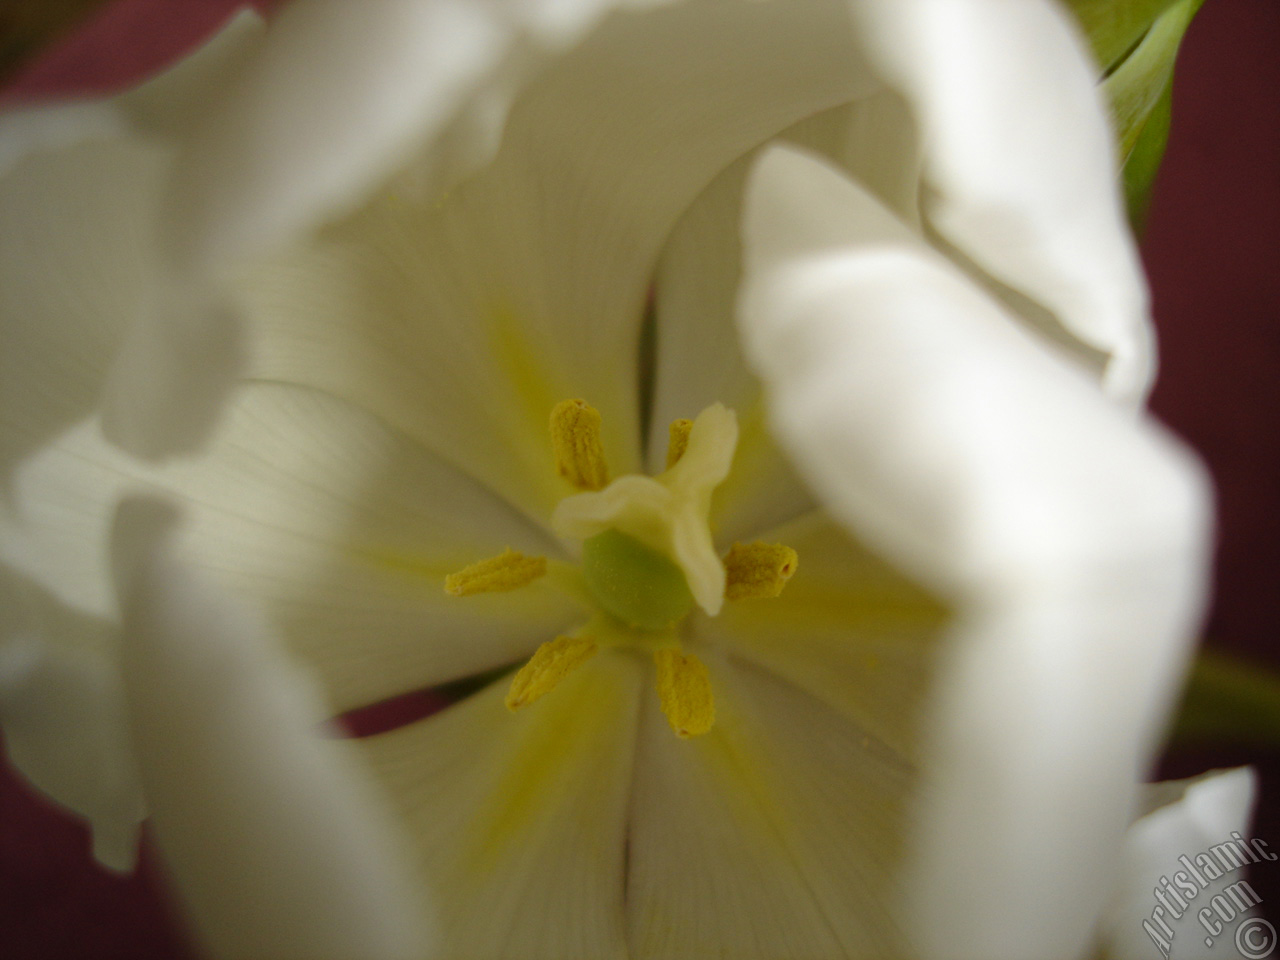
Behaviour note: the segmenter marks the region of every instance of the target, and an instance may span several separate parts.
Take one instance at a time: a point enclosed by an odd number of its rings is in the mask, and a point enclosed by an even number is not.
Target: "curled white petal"
[[[157,500],[131,500],[120,506],[112,536],[113,571],[123,610],[123,673],[130,723],[157,842],[200,937],[214,956],[229,958],[276,956],[402,960],[421,956],[429,945],[422,900],[399,857],[402,845],[344,745],[326,740],[317,725],[324,715],[312,687],[273,650],[269,629],[251,612],[221,595],[177,559],[172,543],[173,509]]]
[[[1109,356],[1103,383],[1110,393],[1126,402],[1142,402],[1154,372],[1153,336],[1140,265],[1126,226],[1106,108],[1096,85],[1097,69],[1067,12],[1050,0],[850,0],[866,53],[913,105],[926,143],[923,174],[936,195],[927,209],[929,219],[948,240],[995,277],[1048,309],[1072,336]]]
[[[869,194],[811,157],[780,147],[765,153],[749,184],[744,229],[746,271],[740,321],[750,359],[766,384],[775,432],[834,515],[876,549],[952,603],[957,611],[930,716],[931,744],[909,874],[913,933],[924,957],[1044,958],[1076,955],[1085,945],[1133,796],[1188,653],[1205,592],[1209,499],[1203,475],[1189,455],[1150,422],[1134,419],[1099,393],[1077,367],[1056,356]],[[984,883],[972,883],[974,863],[984,864]]]

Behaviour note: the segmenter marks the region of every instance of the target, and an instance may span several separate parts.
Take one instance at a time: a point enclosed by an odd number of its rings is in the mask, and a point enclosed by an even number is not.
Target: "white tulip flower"
[[[1089,950],[1137,795],[1191,647],[1206,588],[1210,495],[1195,459],[1140,410],[1154,368],[1147,296],[1117,193],[1111,138],[1090,60],[1066,13],[1049,0],[361,0],[297,0],[266,30],[246,20],[170,74],[114,101],[13,115],[0,128],[0,312],[4,314],[1,558],[30,615],[4,637],[39,637],[36,653],[0,659],[0,704],[17,761],[37,785],[88,817],[118,866],[140,811],[134,767],[154,794],[158,709],[119,708],[160,696],[142,658],[117,657],[121,602],[107,573],[111,517],[128,492],[164,490],[188,518],[162,555],[259,608],[338,713],[423,688],[501,670],[500,677],[440,714],[358,744],[408,834],[434,933],[423,954],[457,959],[895,957],[1063,960]],[[161,851],[191,850],[191,796],[160,790]],[[174,643],[173,595],[158,587],[128,595],[130,615]],[[86,717],[69,724],[36,663],[74,663]],[[240,622],[209,600],[210,643]]]

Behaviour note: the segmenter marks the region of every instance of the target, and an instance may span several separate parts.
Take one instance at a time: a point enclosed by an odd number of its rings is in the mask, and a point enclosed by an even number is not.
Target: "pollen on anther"
[[[672,648],[664,648],[655,652],[654,660],[657,671],[656,685],[662,709],[674,733],[683,740],[706,733],[714,726],[715,716],[714,701],[708,671],[699,658]]]
[[[757,541],[749,544],[734,543],[724,560],[726,575],[725,597],[729,600],[735,600],[777,597],[798,567],[798,556],[795,550],[782,544],[770,544]]]
[[[584,637],[560,636],[541,645],[530,659],[515,675],[505,700],[506,708],[513,712],[532,703],[549,692],[569,674],[596,653],[597,646],[594,640]]]
[[[692,420],[680,418],[673,421],[669,427],[669,439],[666,458],[666,468],[670,469],[679,461],[687,448],[690,434],[693,424]]]
[[[547,569],[547,559],[542,556],[528,557],[517,551],[507,548],[501,555],[480,561],[446,577],[444,587],[446,593],[455,596],[466,596],[479,593],[509,591],[522,587],[544,575]]]
[[[550,431],[557,472],[580,490],[599,491],[608,484],[608,471],[601,440],[602,419],[599,412],[581,399],[569,399],[556,405],[550,416]]]

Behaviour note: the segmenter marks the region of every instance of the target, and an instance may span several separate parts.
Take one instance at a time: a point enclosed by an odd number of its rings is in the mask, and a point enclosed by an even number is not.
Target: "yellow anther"
[[[597,644],[589,638],[561,636],[554,640],[543,643],[528,662],[518,671],[512,682],[505,700],[506,707],[513,712],[532,703],[549,692],[570,673],[596,653]]]
[[[545,574],[547,569],[547,559],[541,556],[529,557],[508,548],[500,555],[480,561],[445,577],[445,593],[455,596],[465,596],[479,593],[509,591],[524,586]]]
[[[757,541],[749,544],[734,543],[724,560],[726,575],[725,597],[729,600],[734,600],[777,597],[798,566],[798,555],[792,548],[779,544],[770,544]]]
[[[707,733],[714,724],[715,716],[714,701],[708,673],[704,664],[694,655],[686,655],[675,649],[665,648],[655,652],[654,659],[657,670],[657,687],[662,709],[672,729],[678,737],[685,739]]]
[[[682,418],[673,421],[669,427],[669,440],[666,459],[666,468],[669,469],[678,462],[688,446],[689,437],[693,424],[692,420]]]
[[[604,456],[600,433],[602,419],[599,412],[581,399],[570,399],[557,404],[551,413],[550,428],[557,472],[580,490],[599,491],[608,484],[608,471]]]

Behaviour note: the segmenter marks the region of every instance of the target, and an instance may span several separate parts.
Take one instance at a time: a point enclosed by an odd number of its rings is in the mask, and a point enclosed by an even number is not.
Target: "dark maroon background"
[[[1276,0],[1207,0],[1184,42],[1175,82],[1173,132],[1157,187],[1142,251],[1153,289],[1162,367],[1152,403],[1155,412],[1202,454],[1217,485],[1220,536],[1215,574],[1215,602],[1204,634],[1213,646],[1277,669],[1280,665],[1280,455],[1277,445],[1277,416],[1280,410],[1280,128],[1280,5]],[[1170,751],[1159,766],[1161,777],[1184,777],[1217,767],[1254,764],[1262,786],[1252,832],[1274,844],[1280,842],[1280,745],[1235,744]],[[1250,877],[1273,921],[1280,919],[1280,864],[1255,866]]]
[[[1280,4],[1275,0],[1209,0],[1189,31],[1179,66],[1171,143],[1155,194],[1143,251],[1153,285],[1163,367],[1152,405],[1158,414],[1203,455],[1217,482],[1221,523],[1215,602],[1206,633],[1218,647],[1280,668],[1280,461],[1275,444],[1280,347]],[[34,796],[25,785],[0,766],[0,960],[173,960],[190,957],[149,853],[137,878],[116,879],[95,868],[89,859],[87,831]],[[200,39],[235,5],[227,0],[120,0],[90,28],[12,82],[0,102],[98,90],[153,70]],[[1218,766],[1254,763],[1262,774],[1263,791],[1254,832],[1280,846],[1280,750],[1248,744],[1172,752],[1161,764],[1162,776],[1185,776]],[[1256,885],[1269,904],[1280,904],[1280,886],[1274,871],[1255,871]]]

